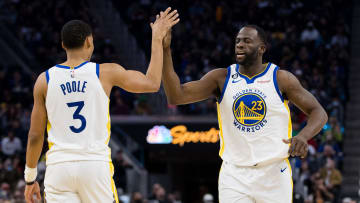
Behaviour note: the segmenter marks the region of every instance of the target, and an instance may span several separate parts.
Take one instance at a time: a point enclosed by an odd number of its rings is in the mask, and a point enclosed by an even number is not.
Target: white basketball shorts
[[[219,175],[219,202],[222,203],[292,203],[292,195],[293,187],[291,166],[288,159],[278,162],[276,162],[265,166],[243,167],[237,166],[224,161]]]
[[[114,172],[113,166],[111,162],[97,161],[71,161],[48,165],[46,169],[44,182],[45,188],[45,199],[47,203],[65,203],[69,202],[74,203],[114,203],[118,203],[118,198],[115,185],[112,177]]]

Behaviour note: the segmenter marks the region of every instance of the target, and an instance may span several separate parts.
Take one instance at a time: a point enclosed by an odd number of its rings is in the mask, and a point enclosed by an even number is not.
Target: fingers
[[[308,150],[308,145],[300,140],[295,138],[292,138],[287,140],[283,139],[282,142],[286,144],[290,144],[290,146],[288,152],[289,156],[295,157],[293,156],[298,156],[302,158],[305,158],[307,154]]]
[[[170,24],[170,28],[171,27],[177,24],[178,22],[179,24],[180,19],[179,18],[177,19],[174,21],[173,20]]]
[[[176,15],[177,13],[178,15],[177,10],[173,10],[173,11],[169,13],[169,14],[165,16],[166,19],[170,19]]]
[[[153,28],[154,23],[151,22],[150,25],[151,28]]]
[[[32,194],[28,194],[25,196],[26,202],[27,203],[34,203],[34,198],[33,200]]]
[[[41,201],[39,200],[41,200],[41,196],[40,191],[37,191],[36,194],[37,200]]]
[[[171,9],[171,7],[168,7],[163,13],[164,16],[167,16]]]
[[[167,16],[171,9],[171,7],[168,7],[165,11],[161,11],[160,13],[160,17],[163,18]]]
[[[289,154],[294,157],[295,155],[295,150],[297,143],[294,138],[293,140],[292,138],[291,143],[289,151]]]
[[[302,149],[303,151],[303,143],[299,142],[296,141],[296,145],[293,153],[295,157],[296,156],[300,156],[301,154]]]
[[[174,15],[169,18],[171,21],[175,21],[179,16],[180,15],[176,12]],[[176,10],[175,9],[175,11],[176,11]]]
[[[158,13],[156,16],[156,20],[160,18],[160,15]]]
[[[302,159],[306,157],[308,152],[308,145],[305,145],[302,150],[301,153],[301,155],[300,155]]]
[[[291,139],[286,140],[284,139],[281,140],[286,144],[290,144],[291,143]]]

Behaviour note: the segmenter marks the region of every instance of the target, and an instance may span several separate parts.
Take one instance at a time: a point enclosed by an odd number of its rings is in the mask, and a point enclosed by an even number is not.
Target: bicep
[[[34,134],[39,135],[43,135],[46,124],[47,119],[47,115],[45,103],[45,98],[47,86],[44,75],[40,75],[35,84],[33,93],[34,95],[34,103],[31,115],[31,121],[29,134],[34,135]]]
[[[186,104],[201,101],[209,98],[214,95],[218,89],[217,78],[218,80],[219,74],[215,71],[211,71],[202,77],[200,80],[188,82],[181,85],[182,96],[179,103],[182,104]]]
[[[283,90],[282,90],[288,100],[295,104],[296,106],[306,114],[309,115],[313,109],[317,108],[320,105],[315,97],[301,85],[298,79],[292,74],[288,72],[284,71],[279,71],[278,74],[278,81]]]
[[[146,76],[146,75],[141,72],[132,70],[127,70],[125,69],[121,66],[117,64],[105,64],[101,65],[103,66],[105,70],[103,70],[102,74],[104,73],[106,78],[110,81],[112,86],[117,86],[129,92],[138,93],[150,92],[153,88],[153,84],[151,82]]]

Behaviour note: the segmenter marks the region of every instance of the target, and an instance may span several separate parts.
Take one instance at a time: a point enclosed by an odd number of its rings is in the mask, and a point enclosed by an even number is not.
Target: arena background
[[[92,62],[116,62],[127,68],[145,72],[149,61],[151,37],[150,23],[158,12],[169,6],[179,11],[181,22],[173,28],[172,50],[174,66],[183,83],[198,79],[213,68],[226,67],[234,63],[234,39],[240,27],[246,24],[256,24],[265,29],[269,37],[270,45],[265,56],[265,62],[272,62],[296,75],[301,82],[321,103],[329,115],[329,121],[319,135],[309,141],[309,156],[303,160],[291,158],[294,183],[294,202],[354,202],[359,199],[360,155],[360,121],[358,117],[360,113],[360,59],[360,0],[238,0],[234,1],[180,0],[80,0],[75,1],[57,0],[0,0],[0,136],[1,141],[0,164],[0,202],[24,202],[23,192],[24,188],[23,174],[27,136],[33,99],[32,94],[33,85],[38,75],[55,64],[63,62],[66,56],[61,47],[60,32],[62,25],[71,19],[80,19],[92,25],[95,47]],[[168,105],[162,88],[157,94],[132,94],[115,87],[111,95],[112,137],[110,144],[115,168],[115,179],[121,202],[180,203],[218,202],[217,183],[221,160],[218,155],[219,145],[216,132],[218,128],[216,112],[215,98],[195,104],[180,106]],[[293,106],[291,106],[294,137],[306,123],[306,116]],[[44,156],[39,163],[39,181],[42,186],[45,168]],[[331,194],[324,196],[324,190]],[[48,149],[44,146],[43,154]]]

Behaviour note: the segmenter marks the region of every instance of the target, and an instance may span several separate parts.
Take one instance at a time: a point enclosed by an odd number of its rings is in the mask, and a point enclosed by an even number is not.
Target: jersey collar
[[[244,79],[245,79],[248,84],[254,83],[255,79],[256,79],[266,74],[271,65],[271,63],[269,62],[266,67],[263,71],[251,77],[248,76],[239,72],[239,64],[236,65],[236,71],[239,75],[241,77]]]
[[[70,69],[70,67],[68,66],[66,66],[58,64],[56,65],[55,66],[59,68]],[[90,61],[86,61],[84,62],[79,65],[73,68],[76,69],[77,69],[88,63]]]

